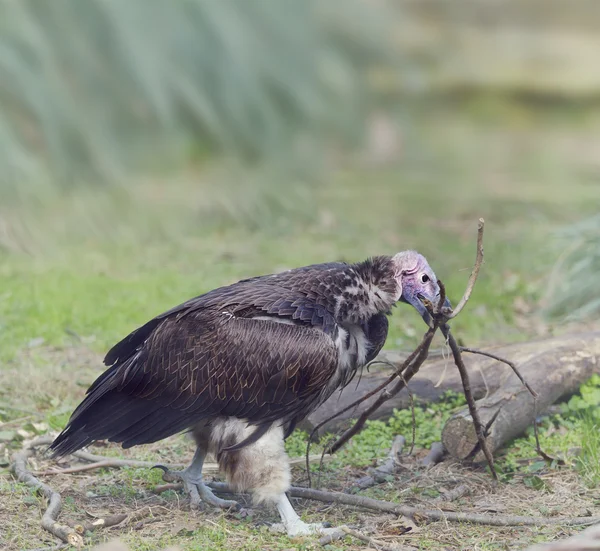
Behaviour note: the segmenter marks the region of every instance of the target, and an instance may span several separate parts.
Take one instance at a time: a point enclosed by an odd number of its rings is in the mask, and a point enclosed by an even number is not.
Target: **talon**
[[[173,471],[163,465],[156,465],[151,468],[154,469],[159,469],[163,471],[162,479],[163,481],[171,483],[179,481],[184,481],[179,471]]]

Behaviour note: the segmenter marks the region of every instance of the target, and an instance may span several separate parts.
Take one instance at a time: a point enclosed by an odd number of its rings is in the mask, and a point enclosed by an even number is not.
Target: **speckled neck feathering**
[[[358,368],[375,358],[384,344],[388,329],[387,317],[393,305],[402,299],[403,286],[414,294],[420,284],[426,295],[436,292],[435,277],[422,256],[410,251],[393,257],[381,256],[357,264],[327,263],[290,270],[279,274],[256,277],[214,290],[186,302],[156,317],[134,331],[110,350],[104,359],[108,368],[90,387],[84,400],[75,410],[67,426],[51,445],[55,457],[71,453],[97,440],[107,439],[127,447],[154,442],[189,428],[193,429],[199,450],[214,451],[225,470],[241,463],[233,456],[263,438],[273,438],[275,428],[281,427],[281,436],[288,435],[295,426],[338,388],[348,383]],[[247,471],[239,487],[249,484]]]

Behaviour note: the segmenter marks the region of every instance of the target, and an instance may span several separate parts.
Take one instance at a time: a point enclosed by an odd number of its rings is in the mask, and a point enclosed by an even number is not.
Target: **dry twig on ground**
[[[441,442],[434,442],[431,446],[428,454],[419,462],[421,466],[429,467],[435,465],[441,461],[444,455],[445,451],[443,446]]]
[[[379,551],[412,551],[416,548],[394,545],[388,545],[374,538],[372,538],[362,533],[345,526],[341,526],[336,533],[322,537],[318,542],[323,546],[327,545],[336,540],[342,539],[347,536],[351,536],[364,542]]]
[[[374,499],[368,497],[299,487],[292,487],[288,493],[292,497],[314,500],[326,503],[332,503],[359,507],[374,511],[391,513],[408,517],[436,521],[461,522],[493,526],[545,526],[549,525],[572,526],[585,526],[600,523],[600,517],[553,517],[549,518],[517,515],[486,514],[462,512],[448,512],[440,510],[431,510]],[[208,485],[215,491],[223,493],[233,493],[226,483],[213,482]]]
[[[67,521],[67,524],[76,530],[79,534],[83,535],[88,532],[92,532],[100,528],[108,528],[131,523],[152,515],[152,511],[149,506],[127,514],[117,514],[104,517],[95,518],[94,520],[83,523],[79,523],[71,521]]]
[[[61,510],[61,497],[59,493],[40,481],[27,467],[28,460],[33,454],[35,448],[49,445],[53,440],[52,436],[46,435],[37,438],[26,444],[22,450],[14,455],[11,467],[18,480],[40,491],[48,501],[48,506],[42,517],[41,523],[42,527],[65,543],[53,548],[60,549],[69,545],[79,547],[84,544],[83,535],[87,532],[92,532],[99,528],[106,528],[141,519],[151,513],[150,509],[146,508],[127,514],[117,514],[83,523],[79,523],[67,520],[64,524],[60,524],[57,520]],[[91,465],[92,468],[99,468],[107,465],[98,465],[110,462],[110,466],[120,468],[148,462],[137,462],[120,459],[98,462]],[[78,472],[83,469],[64,469],[60,471],[46,471],[41,474],[54,474]],[[101,457],[90,454],[83,454],[95,459]]]
[[[13,456],[12,470],[19,481],[24,483],[33,488],[40,491],[48,501],[48,505],[41,519],[41,524],[43,528],[64,542],[74,546],[83,546],[83,538],[73,529],[67,526],[60,524],[57,519],[61,509],[61,498],[60,494],[47,485],[43,483],[32,474],[27,467],[28,459],[33,455],[35,447],[51,443],[52,439],[46,436],[33,440],[24,446],[22,450]]]
[[[386,460],[383,464],[375,468],[368,470],[369,474],[356,481],[354,488],[363,489],[371,487],[386,480],[386,479],[394,474],[399,463],[399,459],[406,441],[403,436],[396,436],[393,442]],[[353,488],[349,488],[348,492],[352,492]]]
[[[50,476],[64,474],[71,474],[106,468],[120,468],[124,467],[145,468],[153,468],[156,464],[155,462],[110,458],[104,456],[83,452],[76,452],[73,456],[81,459],[93,461],[93,463],[60,469],[37,471],[32,472],[37,476]],[[216,473],[220,470],[218,464],[208,462],[203,465],[203,473]],[[329,454],[324,458],[316,454],[309,457],[309,462],[315,462],[330,459]],[[289,461],[291,465],[303,463],[304,459],[297,458]],[[169,468],[180,467],[184,467],[187,465],[180,463],[173,463],[168,465]]]

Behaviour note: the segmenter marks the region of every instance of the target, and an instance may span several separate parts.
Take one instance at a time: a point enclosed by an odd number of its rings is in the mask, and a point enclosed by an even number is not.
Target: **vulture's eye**
[[[428,275],[424,274],[423,274],[421,278],[421,280],[423,283],[427,283],[430,279]]]

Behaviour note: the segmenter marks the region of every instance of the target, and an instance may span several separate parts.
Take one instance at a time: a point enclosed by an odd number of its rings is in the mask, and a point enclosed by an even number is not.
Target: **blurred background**
[[[0,2],[0,362],[5,366],[4,397],[19,395],[24,376],[31,396],[77,400],[73,369],[88,383],[101,367],[98,354],[150,317],[204,291],[245,277],[323,261],[352,261],[415,247],[425,254],[456,302],[462,293],[474,258],[477,218],[486,218],[486,264],[469,308],[456,322],[456,333],[466,342],[499,342],[547,336],[565,328],[588,328],[600,311],[600,69],[600,15],[593,0],[444,1],[440,0],[237,0],[166,2],[159,0],[15,0]],[[424,330],[414,312],[398,308],[387,348],[408,348]],[[59,389],[47,390],[47,382],[63,382]]]

